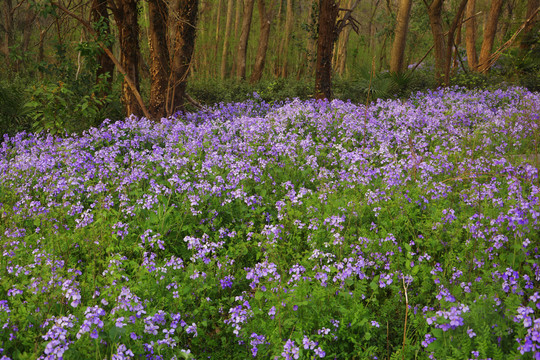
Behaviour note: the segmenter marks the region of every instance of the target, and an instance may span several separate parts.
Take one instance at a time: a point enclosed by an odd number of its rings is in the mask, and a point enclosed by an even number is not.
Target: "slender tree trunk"
[[[253,72],[250,78],[250,82],[255,83],[261,80],[265,64],[268,45],[272,19],[273,15],[273,4],[269,11],[267,11],[265,3],[266,0],[258,0],[258,6],[260,18],[260,37]]]
[[[465,12],[466,23],[466,33],[465,38],[466,44],[467,60],[470,71],[477,71],[478,63],[478,58],[476,48],[476,40],[477,36],[476,32],[477,26],[475,10],[476,0],[469,0],[467,4]]]
[[[455,33],[457,29],[460,25],[461,19],[465,9],[468,0],[461,0],[457,12],[455,16],[448,32],[448,38],[446,50],[445,69],[445,84],[448,85],[450,80],[450,73],[452,62],[452,51],[454,47],[455,41]]]
[[[428,13],[430,21],[430,25],[434,40],[435,69],[435,76],[438,85],[442,85],[444,80],[445,64],[445,37],[443,29],[442,14],[442,10],[443,0],[433,0],[431,4],[428,8]]]
[[[219,58],[218,57],[218,52],[220,35],[220,27],[222,0],[219,0],[217,5],[217,9],[216,22],[215,20],[216,26],[215,45],[215,59]]]
[[[342,30],[338,36],[337,42],[334,47],[333,64],[333,68],[335,72],[341,76],[343,74],[346,62],[348,41],[351,29],[351,27],[347,26]],[[351,9],[353,5],[353,0],[348,0],[344,7],[347,9]],[[343,12],[343,16],[338,16],[338,23],[345,16],[346,12]]]
[[[400,0],[397,15],[394,41],[391,52],[390,69],[391,72],[398,73],[402,72],[404,67],[404,57],[408,27],[412,2],[412,0]]]
[[[4,0],[3,14],[4,22],[4,39],[3,44],[2,51],[5,57],[7,67],[10,68],[10,47],[12,46],[13,40],[14,19],[13,14],[13,7],[12,0]]]
[[[484,34],[481,48],[479,60],[478,71],[484,73],[488,71],[490,66],[489,63],[489,56],[490,58],[497,29],[497,25],[503,2],[503,0],[492,0],[490,9],[484,32]]]
[[[226,76],[227,68],[227,56],[231,31],[232,24],[233,10],[233,0],[228,0],[227,7],[226,19],[226,23],[222,53],[220,75],[222,80],[224,80]]]
[[[41,29],[41,26],[40,28],[40,38],[38,46],[38,62],[40,63],[44,61],[44,43],[45,39],[46,31],[45,29]]]
[[[110,21],[107,6],[107,0],[93,0],[91,11],[92,15],[92,19],[94,23],[101,23],[100,29],[102,30],[100,36],[105,37],[110,36]],[[105,91],[109,93],[113,82],[113,75],[115,66],[114,63],[104,51],[100,51],[97,56],[97,61],[99,66],[96,72],[96,83],[100,82],[100,77],[105,74],[109,74]],[[112,52],[112,49],[109,45],[109,48]],[[105,95],[104,93],[99,95]]]
[[[281,70],[281,77],[286,78],[288,75],[288,63],[289,41],[292,34],[294,22],[293,18],[294,14],[293,4],[293,0],[287,0],[287,7],[285,29],[283,47],[283,58]]]
[[[138,92],[139,90],[139,65],[140,55],[138,13],[138,0],[109,0],[109,4],[113,10],[113,15],[118,28],[121,55],[120,62],[126,73],[135,85]],[[124,105],[127,117],[132,114],[139,116],[143,113],[141,108],[134,93],[125,78],[122,85],[122,101]]]
[[[318,0],[311,0],[311,4],[309,8],[308,15],[308,21],[309,27],[314,31],[308,33],[308,37],[306,54],[306,58],[307,72],[309,77],[313,76],[315,69],[317,54],[317,40],[318,34],[314,32],[317,27],[316,21],[319,21],[315,17],[315,7],[318,7]]]
[[[273,43],[270,47],[278,50],[275,51],[274,62],[271,67],[273,70],[275,77],[279,77],[281,69],[283,50],[284,41],[284,37],[280,36],[282,32],[283,25],[282,24],[282,9],[283,1],[279,0],[279,5],[276,18],[276,29],[279,29],[279,35],[275,35],[272,37]]]
[[[26,14],[24,22],[23,36],[22,49],[23,53],[27,53],[34,28],[33,24],[36,18],[37,14],[33,11],[31,3],[28,3],[25,10]]]
[[[163,0],[148,0],[149,24],[149,36],[150,58],[151,62],[150,71],[151,82],[149,111],[155,119],[159,119],[168,115],[166,106],[167,102],[168,79],[170,72],[169,46],[167,40],[167,36],[169,16],[168,4]]]
[[[462,40],[462,27],[464,15],[464,12],[463,12],[459,21],[456,34],[455,41],[455,45],[453,57],[452,72],[451,76],[454,76],[458,68],[461,61],[459,53],[459,48],[461,44]]]
[[[502,20],[501,30],[498,35],[498,39],[500,43],[503,43],[507,33],[514,19],[513,18],[514,9],[515,5],[515,2],[507,0],[505,10],[506,10],[505,14],[502,9],[501,12],[500,16]]]
[[[338,5],[335,0],[319,0],[319,25],[316,68],[315,83],[315,95],[316,99],[332,99],[331,82],[332,63],[333,47],[338,35],[336,32],[336,22],[339,10]]]
[[[237,78],[244,80],[246,77],[246,66],[247,48],[251,26],[252,16],[254,4],[254,0],[244,0],[244,5],[242,26],[241,33],[238,46],[238,56],[236,74]]]
[[[174,17],[177,22],[176,29],[174,49],[171,64],[171,72],[169,84],[169,92],[168,114],[173,114],[177,111],[184,109],[184,104],[186,96],[186,89],[188,76],[195,43],[198,12],[198,0],[177,0],[177,12]]]
[[[374,19],[379,5],[381,0],[377,0],[375,1],[371,1],[370,6],[370,15],[368,23],[368,27],[369,37],[368,47],[372,55],[375,51],[375,30]]]
[[[343,76],[346,68],[347,58],[347,50],[348,42],[351,30],[351,27],[347,27],[341,32],[340,37],[339,44],[336,58],[336,63],[335,68],[337,73],[341,76]]]
[[[230,46],[233,48],[233,52],[234,54],[234,49],[238,47],[239,41],[239,29],[241,29],[242,14],[243,8],[243,0],[236,0],[235,16],[234,33],[233,38],[234,36],[235,41],[234,45]],[[236,76],[238,64],[237,62],[238,58],[233,55],[232,58],[233,65],[231,71],[231,76]]]
[[[236,4],[235,13],[235,18],[234,33],[234,37],[236,40],[239,36],[239,32],[242,14],[243,4],[243,0],[237,0]]]
[[[523,31],[522,37],[520,43],[520,49],[526,51],[531,48],[533,42],[531,41],[532,29],[534,28],[538,18],[537,14],[534,19],[527,25]],[[529,19],[540,6],[540,0],[528,0],[526,16],[525,19]]]

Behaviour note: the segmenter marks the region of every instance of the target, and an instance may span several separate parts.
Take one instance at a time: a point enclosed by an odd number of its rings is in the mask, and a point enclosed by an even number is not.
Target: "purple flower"
[[[299,359],[299,353],[300,349],[296,345],[294,341],[290,339],[288,339],[285,344],[283,348],[283,352],[281,354],[286,360]]]

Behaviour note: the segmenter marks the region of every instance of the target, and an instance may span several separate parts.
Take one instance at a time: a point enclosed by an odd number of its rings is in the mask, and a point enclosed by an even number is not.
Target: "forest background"
[[[116,121],[130,114],[157,119],[218,102],[237,102],[255,96],[266,101],[279,101],[289,98],[339,98],[356,102],[367,102],[379,98],[402,97],[419,90],[456,85],[472,88],[501,87],[518,84],[534,91],[540,90],[540,69],[539,0],[216,0],[1,0],[0,47],[0,134],[13,134],[20,131],[78,132],[100,124],[106,117]]]

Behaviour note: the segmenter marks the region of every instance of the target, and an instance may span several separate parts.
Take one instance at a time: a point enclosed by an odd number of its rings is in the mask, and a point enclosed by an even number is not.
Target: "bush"
[[[0,81],[0,136],[4,134],[12,135],[20,131],[31,129],[31,117],[29,117],[29,111],[24,105],[26,101],[26,96],[23,86],[17,82],[12,82]]]

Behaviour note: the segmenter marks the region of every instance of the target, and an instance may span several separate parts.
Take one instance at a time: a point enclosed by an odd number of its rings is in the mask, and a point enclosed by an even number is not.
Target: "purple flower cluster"
[[[471,318],[490,326],[492,319],[475,313],[484,302],[494,318],[514,317],[506,330],[516,346],[508,351],[536,354],[540,352],[538,287],[540,279],[538,232],[540,228],[540,193],[538,164],[533,161],[538,144],[540,95],[515,88],[504,90],[467,92],[457,89],[438,89],[403,100],[378,101],[366,107],[342,101],[294,101],[270,106],[258,100],[237,104],[221,104],[194,114],[182,114],[157,123],[133,117],[68,137],[26,133],[4,138],[0,146],[0,290],[0,343],[9,348],[5,356],[28,343],[19,339],[27,333],[37,340],[41,358],[63,358],[75,345],[91,343],[115,359],[171,357],[181,352],[201,358],[211,354],[205,342],[228,336],[239,345],[231,357],[279,357],[297,359],[309,352],[313,358],[337,352],[346,330],[386,337],[380,325],[386,308],[403,309],[409,300],[408,316],[418,325],[424,316],[428,329],[413,346],[428,348],[442,330],[476,344],[482,334]],[[366,315],[360,320],[354,312]]]

